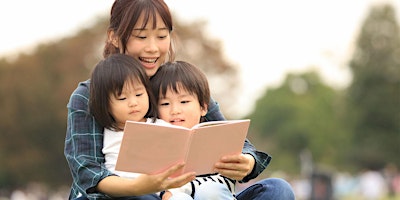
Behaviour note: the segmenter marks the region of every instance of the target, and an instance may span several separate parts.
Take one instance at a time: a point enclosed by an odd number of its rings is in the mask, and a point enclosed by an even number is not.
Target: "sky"
[[[281,0],[277,1],[267,0],[228,1],[203,0],[199,1],[183,0],[165,0],[174,14],[184,22],[202,19],[208,22],[206,29],[211,38],[222,40],[224,54],[229,61],[239,67],[242,87],[237,103],[233,106],[235,111],[232,115],[238,118],[252,111],[255,101],[264,94],[267,88],[274,88],[281,84],[287,73],[300,73],[313,69],[320,73],[326,84],[339,89],[347,86],[352,79],[347,64],[352,55],[353,48],[361,25],[368,13],[370,6],[382,3],[391,3],[395,8],[400,23],[400,0]],[[0,1],[0,20],[2,27],[0,42],[0,57],[12,57],[18,53],[27,53],[39,43],[53,41],[72,34],[91,23],[97,16],[109,14],[113,0],[24,0],[20,1]]]

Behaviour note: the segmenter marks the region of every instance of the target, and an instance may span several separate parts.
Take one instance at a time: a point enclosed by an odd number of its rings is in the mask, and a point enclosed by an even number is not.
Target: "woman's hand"
[[[252,172],[255,162],[254,157],[249,154],[239,154],[237,155],[231,155],[225,156],[220,159],[220,161],[215,164],[215,171],[221,174],[222,175],[235,180],[241,180],[246,176]]]
[[[114,197],[129,196],[136,196],[155,193],[159,192],[173,188],[180,187],[189,182],[195,179],[195,173],[191,172],[172,178],[169,177],[184,167],[184,163],[180,163],[171,167],[163,172],[156,174],[151,175],[143,174],[138,177],[134,179],[123,178],[118,176],[111,176],[107,177],[100,181],[97,186],[97,190],[101,192]]]

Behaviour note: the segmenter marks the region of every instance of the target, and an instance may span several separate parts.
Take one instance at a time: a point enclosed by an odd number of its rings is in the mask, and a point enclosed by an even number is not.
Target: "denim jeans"
[[[267,178],[269,179],[264,179],[255,183],[244,190],[237,194],[237,199],[240,200],[294,200],[295,196],[292,188],[288,182],[282,179],[276,178]]]

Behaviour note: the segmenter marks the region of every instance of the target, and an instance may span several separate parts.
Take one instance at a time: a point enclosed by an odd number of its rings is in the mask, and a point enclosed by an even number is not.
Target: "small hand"
[[[193,172],[189,172],[176,177],[171,178],[171,176],[183,167],[184,165],[185,164],[181,163],[171,167],[163,172],[157,174],[149,175],[142,175],[137,178],[139,182],[143,183],[147,183],[148,184],[143,184],[142,183],[141,188],[144,194],[146,194],[158,192],[174,188],[180,187],[191,181],[195,179],[196,174]],[[148,188],[147,190],[144,188]]]
[[[252,172],[255,162],[254,157],[249,154],[239,154],[237,155],[231,155],[225,156],[220,159],[220,161],[215,164],[215,171],[221,174],[222,175],[235,180],[241,180],[246,176]]]

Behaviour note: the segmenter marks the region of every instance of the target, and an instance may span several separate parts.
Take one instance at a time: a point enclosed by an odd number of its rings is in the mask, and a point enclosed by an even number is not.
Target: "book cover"
[[[174,176],[193,171],[199,175],[204,174],[213,173],[213,166],[223,155],[237,154],[241,153],[248,130],[250,124],[250,120],[246,119],[244,120],[237,120],[215,121],[200,123],[190,129],[184,127],[171,125],[164,125],[131,121],[127,121],[125,126],[123,138],[116,166],[116,170],[122,171],[151,174],[163,171],[175,164],[184,161],[186,164],[184,168]]]

